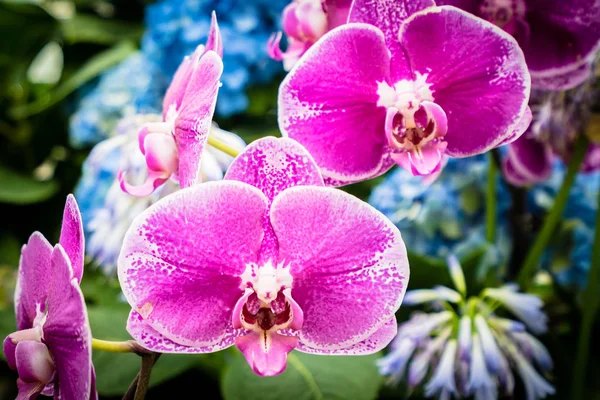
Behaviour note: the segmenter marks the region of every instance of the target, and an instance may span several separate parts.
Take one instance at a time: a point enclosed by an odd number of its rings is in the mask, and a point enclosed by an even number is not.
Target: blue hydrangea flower
[[[123,117],[139,113],[145,113],[160,112],[164,93],[169,82],[160,69],[158,65],[141,52],[132,55],[120,64],[106,71],[100,78],[96,86],[84,96],[80,102],[77,110],[72,116],[70,122],[70,142],[75,147],[81,147],[93,145],[109,137],[119,120]]]
[[[560,242],[566,244],[562,246],[551,246],[548,250],[544,260],[545,268],[551,271],[561,285],[579,290],[585,286],[590,265],[595,223],[598,203],[597,198],[600,187],[600,171],[591,173],[579,173],[571,190],[564,213],[562,223],[559,230]],[[566,169],[561,163],[556,163],[551,178],[542,184],[535,186],[530,193],[530,206],[534,212],[542,214],[549,211],[561,185]]]
[[[485,242],[485,195],[487,187],[488,157],[483,155],[461,159],[450,159],[438,178],[430,184],[421,177],[416,177],[404,170],[399,168],[388,175],[382,183],[375,187],[368,202],[385,214],[401,230],[408,249],[417,253],[443,258],[449,251],[461,253],[463,249]],[[508,257],[509,249],[505,218],[498,218],[498,243],[499,257],[504,260]],[[510,199],[504,191],[504,187],[498,184],[497,199],[498,215],[505,216],[510,204]]]

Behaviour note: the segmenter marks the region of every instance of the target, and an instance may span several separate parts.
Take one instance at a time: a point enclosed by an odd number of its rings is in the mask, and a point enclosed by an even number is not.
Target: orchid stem
[[[209,135],[208,140],[208,144],[213,147],[233,157],[237,157],[240,153],[240,151],[228,145],[222,141],[214,137]]]
[[[594,321],[600,301],[597,292],[600,281],[600,190],[598,193],[598,209],[595,224],[595,230],[590,267],[588,275],[587,284],[582,295],[583,314],[578,343],[577,356],[573,378],[572,399],[583,399],[583,394],[588,360],[590,339]]]
[[[148,354],[150,354],[150,351],[146,350],[133,340],[123,341],[114,341],[100,340],[92,337],[92,349],[97,350],[108,352],[121,353],[135,353],[141,356]]]
[[[137,385],[135,393],[134,400],[144,400],[149,384],[152,369],[155,363],[158,359],[160,357],[160,353],[150,353],[142,356],[141,367],[138,376],[136,377],[137,381]]]
[[[489,159],[490,157],[489,163],[487,188],[486,199],[486,238],[488,243],[492,244],[495,242],[496,224],[496,184],[497,166],[493,156],[490,152]]]
[[[562,215],[567,202],[570,191],[585,155],[588,147],[588,140],[584,134],[580,134],[575,146],[575,150],[569,163],[567,171],[555,200],[554,205],[545,219],[543,225],[530,250],[526,258],[518,277],[518,281],[521,287],[525,290],[531,284],[533,276],[538,268],[542,255],[548,244]]]

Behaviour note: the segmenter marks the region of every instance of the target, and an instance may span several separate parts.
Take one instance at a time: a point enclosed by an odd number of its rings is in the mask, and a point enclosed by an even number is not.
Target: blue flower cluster
[[[279,23],[283,9],[290,0],[162,0],[146,6],[146,32],[142,40],[141,52],[132,56],[120,65],[106,72],[100,79],[96,87],[85,95],[71,121],[70,131],[71,141],[74,146],[92,145],[107,137],[122,116],[150,111],[155,113],[159,108],[165,91],[171,78],[184,56],[192,53],[197,46],[204,43],[208,35],[212,10],[216,12],[224,44],[224,72],[216,112],[218,116],[225,117],[245,111],[250,103],[245,91],[251,86],[267,83],[283,71],[282,66],[268,57],[266,47],[270,34],[280,30]]]
[[[430,184],[424,183],[423,178],[414,176],[404,169],[398,168],[386,177],[384,181],[373,190],[369,200],[372,205],[384,213],[401,230],[408,249],[417,253],[438,257],[445,257],[448,252],[459,253],[464,249],[485,241],[485,196],[487,185],[488,163],[487,156],[483,155],[464,159],[450,159],[438,178]],[[510,199],[503,190],[502,186],[497,184],[498,213],[505,216],[510,206]],[[500,222],[498,229],[498,238],[500,243],[504,243],[507,236],[506,227]],[[503,259],[508,256],[508,246],[502,246]],[[505,218],[497,218],[502,223]]]
[[[551,246],[547,251],[544,261],[546,269],[550,270],[561,285],[581,290],[585,286],[590,266],[592,246],[594,237],[594,228],[598,205],[598,192],[600,188],[600,171],[591,173],[579,173],[569,195],[562,222],[557,233],[557,245]],[[552,206],[553,201],[560,188],[566,169],[562,163],[556,163],[551,178],[547,181],[534,187],[530,194],[530,206],[534,212],[548,212]]]

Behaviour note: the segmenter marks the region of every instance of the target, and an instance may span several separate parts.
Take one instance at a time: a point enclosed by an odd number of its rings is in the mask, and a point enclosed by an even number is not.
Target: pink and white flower
[[[396,334],[395,312],[399,308],[408,282],[409,268],[405,247],[398,229],[371,206],[344,192],[325,186],[317,166],[308,152],[293,139],[263,138],[253,143],[234,160],[223,181],[206,183],[181,190],[159,201],[136,218],[126,235],[118,266],[119,279],[126,298],[133,308],[127,330],[143,346],[153,351],[173,353],[209,353],[237,345],[254,371],[261,375],[277,375],[285,369],[288,353],[294,349],[315,354],[369,354],[384,348]]]
[[[405,1],[376,0],[356,0],[352,5],[348,23],[328,33],[309,49],[284,80],[279,91],[279,125],[283,135],[298,140],[312,154],[329,185],[341,185],[372,178],[382,174],[397,163],[417,176],[434,174],[441,168],[443,156],[464,157],[482,153],[516,139],[525,131],[531,120],[531,113],[527,105],[530,91],[530,78],[523,54],[515,39],[496,26],[451,6],[435,7],[433,0]]]
[[[220,84],[220,78],[223,71],[222,52],[222,40],[214,11],[206,46],[200,45],[192,55],[184,59],[176,72],[163,100],[163,122],[147,123],[138,134],[139,148],[145,157],[148,173],[146,182],[139,186],[133,186],[126,182],[124,172],[118,173],[122,190],[132,195],[141,197],[147,196],[171,178],[178,180],[182,188],[188,187],[199,181],[199,169],[202,153],[208,139]]]

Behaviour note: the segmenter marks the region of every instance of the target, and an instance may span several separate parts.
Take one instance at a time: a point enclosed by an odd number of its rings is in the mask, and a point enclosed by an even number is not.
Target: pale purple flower
[[[148,171],[147,181],[139,186],[133,186],[127,183],[124,172],[118,175],[123,191],[136,196],[147,196],[171,177],[177,180],[183,188],[193,185],[199,178],[199,168],[202,152],[208,139],[220,84],[219,80],[223,71],[222,52],[222,41],[215,14],[213,13],[212,22],[206,46],[200,45],[192,55],[185,58],[176,72],[163,100],[163,122],[146,124],[138,133],[139,148],[144,155]]]
[[[328,33],[312,46],[286,77],[279,89],[278,116],[279,126],[283,134],[301,142],[315,158],[328,184],[341,185],[372,178],[382,174],[397,163],[415,175],[430,175],[440,170],[444,156],[464,157],[485,152],[520,137],[529,124],[532,115],[527,105],[530,89],[530,78],[522,51],[512,37],[492,24],[453,7],[434,7],[433,0],[421,0],[412,2],[383,0],[356,0],[351,9],[348,23]]]
[[[126,235],[118,266],[119,278],[124,295],[133,308],[127,330],[143,346],[153,351],[179,353],[204,353],[218,351],[235,344],[243,353],[254,371],[261,375],[277,375],[285,369],[288,352],[294,349],[315,354],[369,354],[380,350],[391,341],[397,330],[394,313],[399,307],[407,285],[409,270],[406,250],[399,231],[381,214],[367,204],[344,192],[325,187],[317,166],[308,152],[292,139],[263,138],[253,143],[234,160],[223,181],[206,183],[181,190],[159,201],[136,218]]]
[[[485,290],[484,295],[499,302],[521,320],[535,333],[544,333],[547,329],[547,315],[542,311],[543,303],[538,296],[517,292],[517,287],[513,285],[506,285],[500,288],[489,288]]]
[[[600,42],[600,3],[596,0],[437,0],[438,5],[451,5],[463,9],[495,24],[516,38],[524,52],[534,87],[552,90],[568,89],[578,85],[592,74],[591,63]]]
[[[59,244],[53,247],[40,232],[33,233],[28,242],[22,249],[15,298],[15,308],[18,331],[11,334],[4,340],[4,351],[9,367],[17,371],[19,375],[17,382],[19,390],[18,400],[35,398],[40,394],[68,400],[97,399],[94,374],[91,358],[91,334],[84,300],[79,284],[83,273],[84,239],[80,213],[74,197],[68,196],[65,208]]]
[[[278,61],[283,61],[284,69],[288,72],[305,52],[319,39],[327,32],[341,25],[346,23],[352,0],[293,0],[283,11],[282,19],[283,29],[288,39],[288,46],[285,52],[281,52],[280,45],[282,33],[273,34],[269,40],[267,48],[270,57]]]
[[[486,295],[488,290],[506,290],[488,288],[478,297],[466,297],[466,285],[464,294],[455,293],[462,298],[456,303],[448,303],[444,292],[431,290],[407,291],[404,301],[419,298],[412,303],[422,305],[426,301],[433,310],[438,310],[440,305],[444,303],[444,311],[427,313],[415,312],[409,320],[399,326],[397,335],[392,344],[390,353],[377,362],[381,374],[389,377],[388,382],[394,384],[405,379],[411,391],[422,384],[426,396],[442,399],[473,397],[477,400],[497,399],[500,395],[513,396],[515,381],[511,368],[518,372],[532,400],[544,397],[555,389],[535,370],[534,363],[542,373],[552,369],[552,360],[547,350],[541,342],[525,331],[525,325],[519,321],[499,317],[493,313],[498,306],[497,301]],[[448,257],[449,272],[457,277],[463,274],[457,259]],[[461,286],[461,279],[456,279],[455,285]]]

